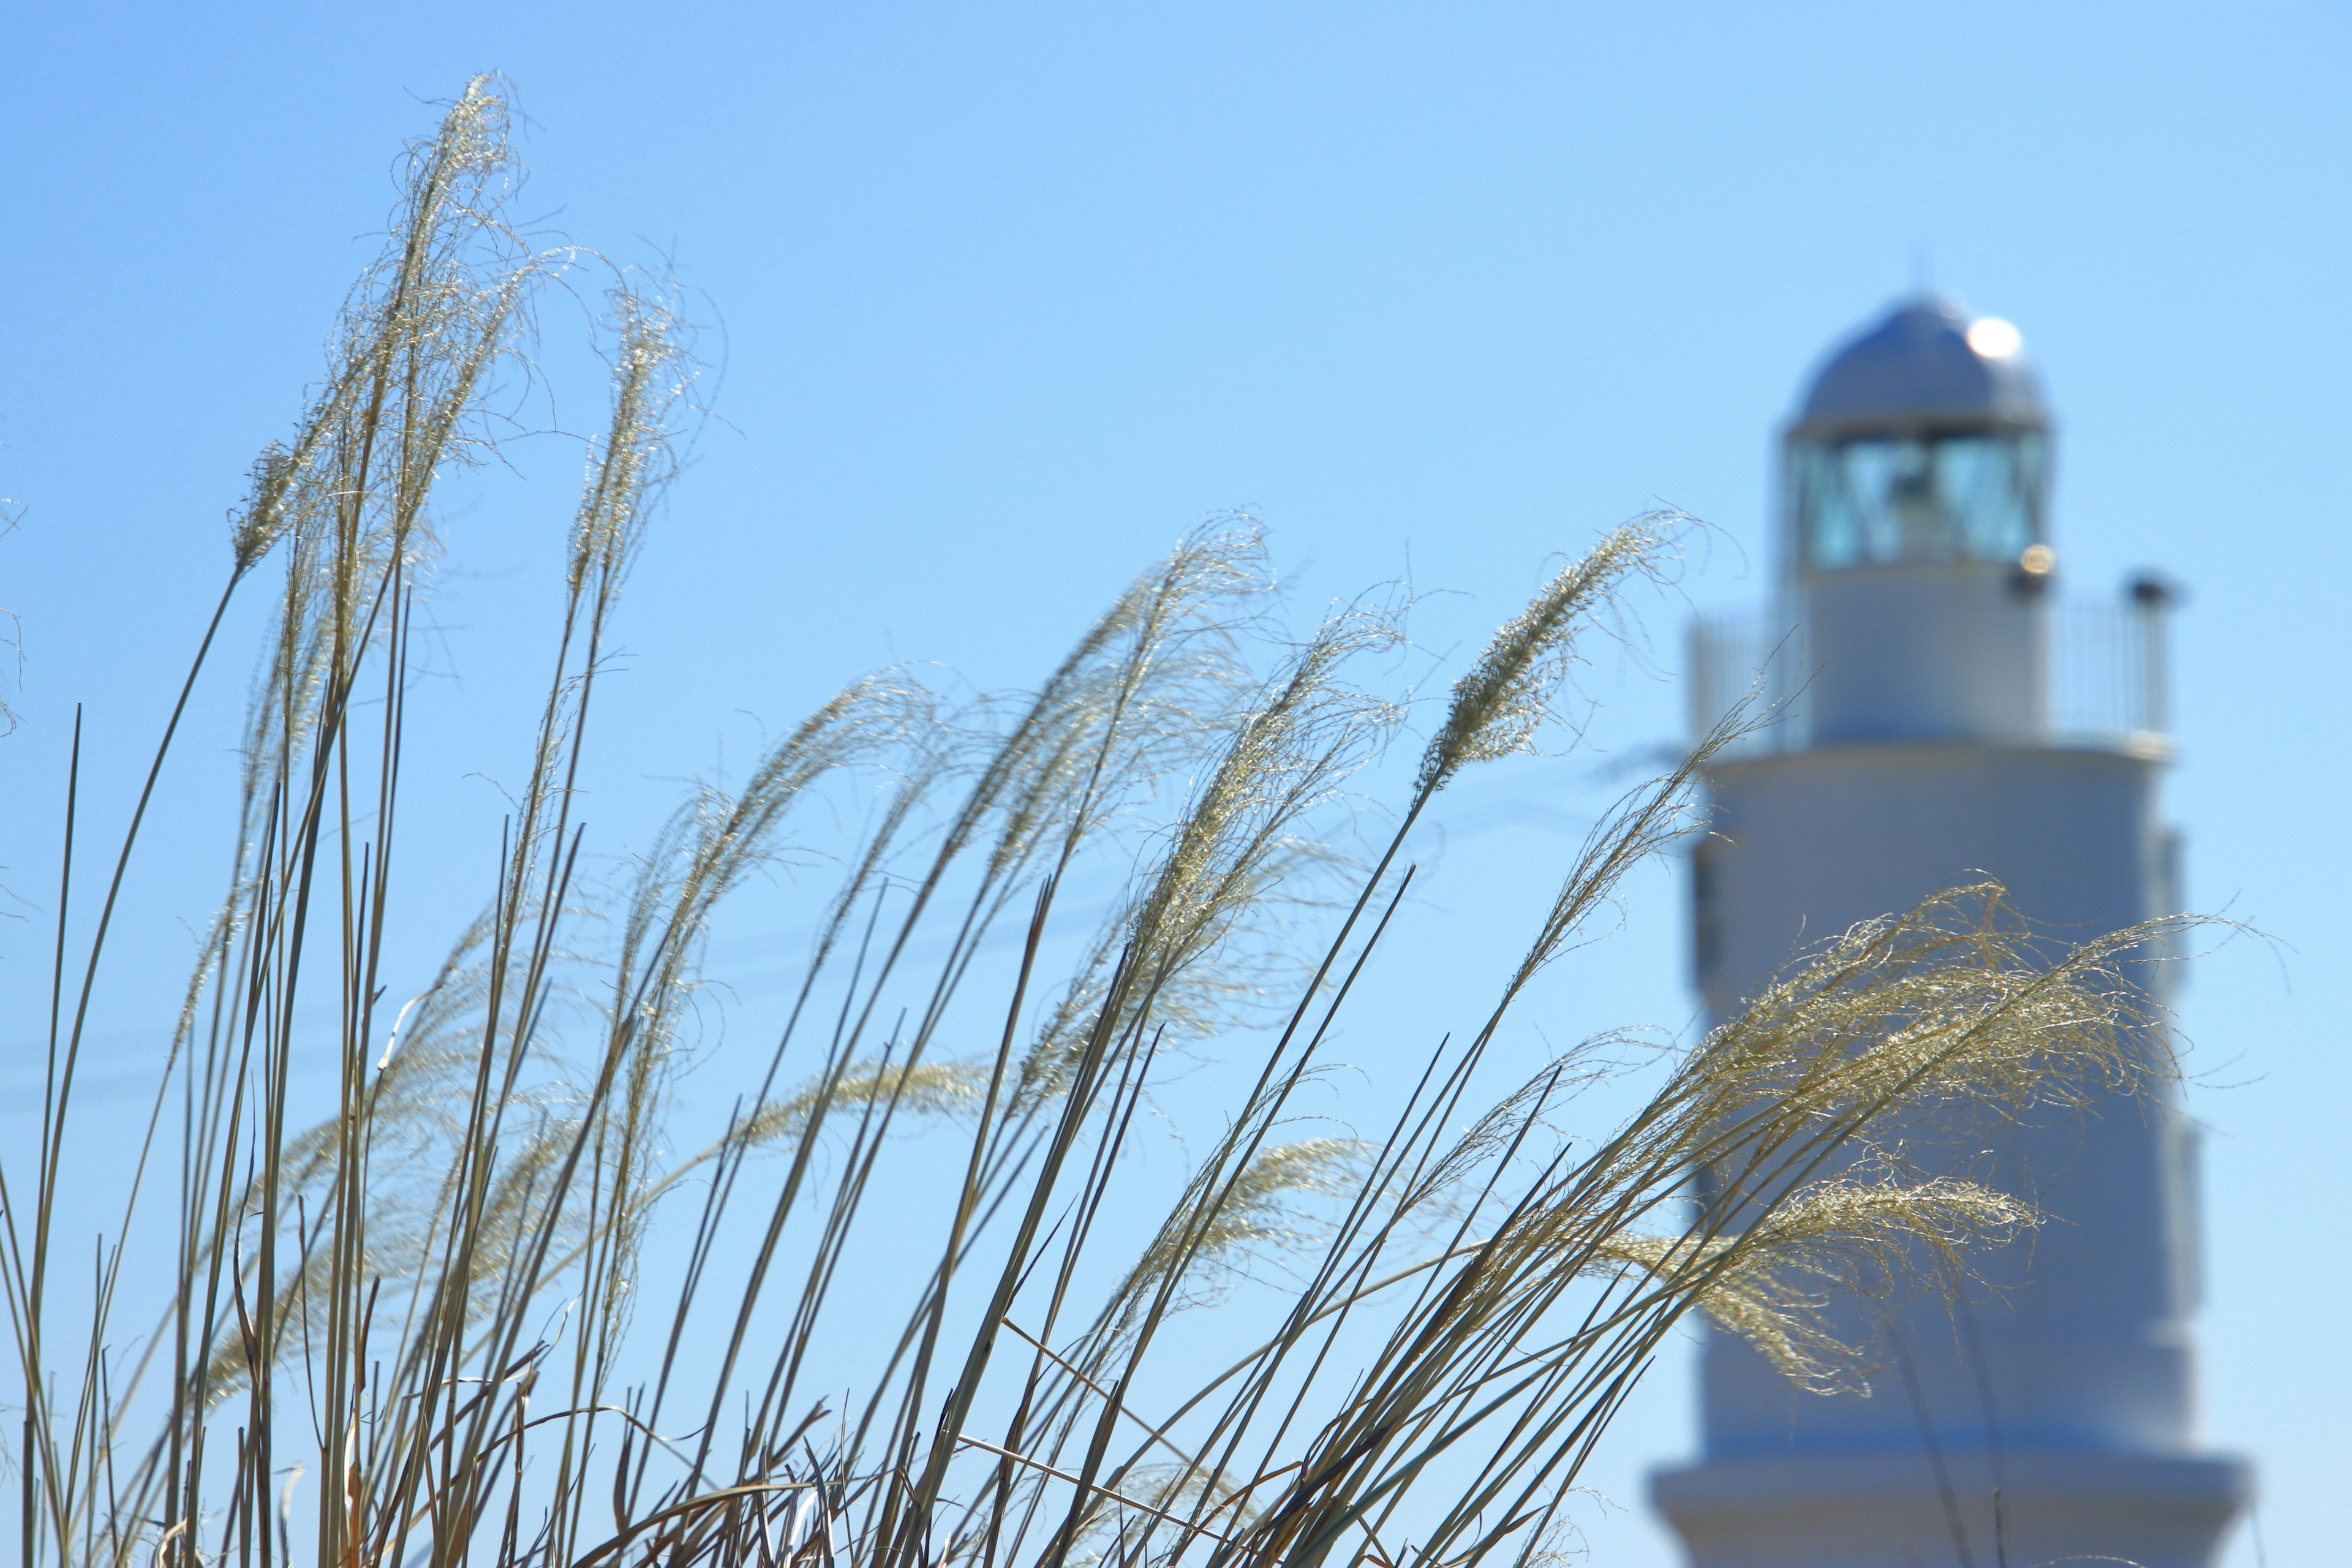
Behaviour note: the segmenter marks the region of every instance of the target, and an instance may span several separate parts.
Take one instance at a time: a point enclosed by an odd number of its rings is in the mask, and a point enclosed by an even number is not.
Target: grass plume
[[[1850,1394],[1868,1373],[1838,1306],[1868,1292],[1949,1288],[2041,1217],[2003,1190],[1914,1163],[1923,1140],[2151,1091],[2171,1070],[2160,1021],[2130,977],[2164,921],[2065,947],[2027,925],[1996,886],[1962,887],[1823,940],[1722,1026],[1663,1060],[1655,1090],[1613,1127],[1572,1115],[1622,1036],[1531,1063],[1538,980],[1605,931],[1626,879],[1701,822],[1704,769],[1753,719],[1744,710],[1599,816],[1518,951],[1485,975],[1445,972],[1413,943],[1416,824],[1462,772],[1534,749],[1592,637],[1617,631],[1673,563],[1673,514],[1613,528],[1543,586],[1456,682],[1399,797],[1394,831],[1359,858],[1339,852],[1412,709],[1381,687],[1399,617],[1370,598],[1284,637],[1257,523],[1224,516],[1189,532],[1117,595],[1034,690],[952,701],[903,669],[854,680],[728,781],[698,781],[608,889],[576,805],[608,740],[593,723],[630,573],[654,535],[697,384],[686,325],[659,281],[615,269],[600,326],[610,395],[551,581],[543,686],[504,744],[523,779],[463,929],[431,946],[411,933],[404,749],[437,715],[413,677],[441,482],[491,453],[541,286],[589,253],[533,254],[505,216],[518,184],[501,84],[478,79],[405,156],[385,243],[342,307],[325,373],[234,513],[222,604],[191,661],[87,939],[66,940],[82,884],[73,761],[40,1143],[0,1161],[0,1274],[13,1335],[20,1560],[29,1565],[638,1566],[1460,1563],[1538,1555],[1612,1417],[1674,1326],[1697,1314],[1748,1340],[1801,1389]],[[225,877],[136,1139],[94,1126],[74,1101],[79,1053],[138,830],[230,599],[277,573],[243,731],[237,803],[215,834]],[[705,1031],[728,973],[712,938],[769,871],[834,865],[774,1016]],[[1300,1137],[1303,1100],[1349,1026],[1410,1073],[1349,1108],[1373,1132]],[[67,1184],[111,1168],[121,1206],[71,1316],[58,1303]],[[1400,968],[1460,1020],[1439,1042],[1400,1040],[1363,991]],[[1138,1155],[1183,1064],[1204,1098],[1180,1176]],[[709,1125],[681,1088],[691,1067],[733,1093]]]

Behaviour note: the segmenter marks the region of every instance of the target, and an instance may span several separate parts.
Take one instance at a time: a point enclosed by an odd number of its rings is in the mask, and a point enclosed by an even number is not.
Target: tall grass
[[[1944,1283],[2037,1216],[1999,1192],[1910,1170],[1898,1142],[1933,1114],[2020,1116],[2120,1090],[2161,1069],[2119,969],[2145,930],[2050,959],[1990,887],[1958,890],[1828,941],[1735,1019],[1675,1056],[1659,1090],[1619,1126],[1576,1129],[1574,1093],[1611,1058],[1606,1038],[1528,1068],[1498,1059],[1506,1021],[1639,867],[1695,826],[1701,770],[1742,714],[1591,828],[1517,960],[1443,1042],[1395,1042],[1416,1082],[1373,1137],[1290,1136],[1359,982],[1377,968],[1447,996],[1455,979],[1383,944],[1412,881],[1415,824],[1462,773],[1534,744],[1584,639],[1670,564],[1675,519],[1646,516],[1606,533],[1501,630],[1443,706],[1383,842],[1349,859],[1324,842],[1359,771],[1402,735],[1408,709],[1361,683],[1400,634],[1387,608],[1346,605],[1265,663],[1268,573],[1245,520],[1196,531],[1120,594],[1034,693],[958,705],[898,672],[857,681],[769,748],[736,788],[698,787],[608,900],[591,886],[575,808],[613,619],[660,491],[694,369],[659,292],[622,274],[610,297],[612,409],[572,522],[528,766],[477,917],[414,996],[397,999],[404,751],[436,483],[488,445],[484,414],[551,268],[506,221],[515,177],[498,83],[481,79],[409,153],[386,246],[343,308],[330,369],[288,441],[265,451],[231,531],[224,587],[120,841],[92,851],[69,772],[40,1141],[1,1166],[5,1293],[16,1352],[20,1557],[27,1563],[1465,1563],[1549,1553],[1582,1468],[1668,1331],[1695,1314],[1750,1341],[1798,1384],[1834,1393],[1860,1364],[1822,1309],[1835,1291]],[[75,1087],[127,865],[231,602],[271,595],[221,895],[137,1137],[121,1219],[61,1311],[60,1184],[98,1138]],[[721,1126],[674,1126],[713,925],[731,894],[793,847],[808,806],[847,790],[878,801],[823,907],[780,1034]],[[1171,1203],[1137,1173],[1136,1127],[1172,1068],[1223,1043],[1235,1090]],[[1072,943],[1068,889],[1086,877],[1124,887],[1100,928]],[[298,1089],[291,1057],[330,1044],[332,1093]],[[1213,1300],[1227,1332],[1186,1338],[1180,1314]]]

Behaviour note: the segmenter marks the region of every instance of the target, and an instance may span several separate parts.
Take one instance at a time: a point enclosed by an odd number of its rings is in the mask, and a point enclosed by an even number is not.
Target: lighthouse
[[[2168,759],[2165,582],[2143,576],[2105,604],[2064,596],[2049,515],[2053,425],[2016,328],[1935,297],[1904,300],[1828,357],[1783,435],[1776,594],[1761,612],[1701,621],[1693,630],[1692,721],[1712,725],[1762,672],[1781,720],[1718,756],[1706,773],[1713,826],[1692,862],[1694,977],[1711,1023],[1728,1018],[1809,942],[1988,875],[2053,939],[2081,941],[2181,908],[2179,839],[2160,816],[2159,787]],[[1870,1395],[1826,1397],[1794,1388],[1736,1337],[1709,1331],[1703,1350],[1699,1457],[1652,1477],[1652,1496],[1697,1568],[2013,1568],[2088,1554],[2159,1568],[2204,1568],[2250,1491],[2245,1468],[2199,1447],[2191,1324],[2199,1296],[2196,1131],[2168,1094],[2157,1091],[2003,1129],[1939,1157],[2030,1199],[2048,1216],[2034,1235],[1980,1259],[1984,1278],[1959,1299],[1840,1304],[1869,1359]]]

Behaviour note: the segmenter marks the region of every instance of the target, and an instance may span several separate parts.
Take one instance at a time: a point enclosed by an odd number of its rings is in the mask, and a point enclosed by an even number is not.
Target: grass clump
[[[1675,1057],[1657,1093],[1599,1137],[1556,1130],[1574,1089],[1604,1067],[1607,1038],[1510,1075],[1494,1049],[1535,979],[1583,940],[1629,874],[1694,826],[1701,772],[1742,716],[1602,816],[1473,1026],[1415,1057],[1416,1085],[1375,1137],[1290,1136],[1352,993],[1371,968],[1415,963],[1383,945],[1411,882],[1413,826],[1462,771],[1531,747],[1583,638],[1669,563],[1676,519],[1648,516],[1609,532],[1543,589],[1455,686],[1383,844],[1359,864],[1327,845],[1328,818],[1408,716],[1360,675],[1401,634],[1389,610],[1347,605],[1256,669],[1270,576],[1246,519],[1197,530],[1118,597],[1033,694],[952,705],[902,671],[856,682],[766,750],[738,787],[694,789],[597,923],[574,811],[612,622],[661,489],[694,368],[659,290],[622,273],[609,296],[611,409],[572,522],[530,762],[481,909],[415,994],[396,1003],[404,749],[434,486],[490,445],[484,408],[562,258],[531,254],[504,216],[516,180],[499,84],[481,79],[410,153],[385,248],[345,304],[327,374],[289,440],[265,450],[231,531],[226,584],[118,850],[89,942],[70,946],[62,895],[42,1138],[1,1164],[23,1562],[56,1564],[932,1564],[1464,1563],[1538,1553],[1606,1425],[1671,1329],[1696,1313],[1751,1342],[1800,1385],[1848,1389],[1858,1361],[1827,1309],[1834,1294],[1958,1279],[1969,1247],[2017,1235],[2037,1216],[2000,1192],[1906,1166],[1899,1142],[1934,1112],[2026,1116],[2132,1089],[2163,1067],[2118,968],[2147,930],[2047,959],[1992,887],[1960,889],[1832,939],[1732,1021]],[[98,1131],[73,1101],[82,1044],[125,867],[230,601],[257,590],[275,602],[246,729],[227,875],[139,1135],[123,1211],[72,1321],[56,1307],[61,1183]],[[882,802],[847,852],[773,1046],[725,1123],[692,1138],[672,1125],[713,925],[730,894],[787,851],[805,807],[846,786]],[[1241,1053],[1234,1094],[1178,1190],[1139,1225],[1134,1131],[1174,1061],[1221,1039]],[[1179,1314],[1214,1300],[1252,1332],[1204,1367]],[[1125,889],[1057,973],[1074,878]],[[295,1088],[291,1053],[326,1047],[337,1070],[319,1104]],[[87,880],[69,806],[66,895]],[[299,1005],[325,997],[335,1019],[323,1041]]]

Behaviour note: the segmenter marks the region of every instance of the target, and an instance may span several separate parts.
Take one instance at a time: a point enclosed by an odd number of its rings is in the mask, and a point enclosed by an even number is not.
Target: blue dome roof
[[[1969,318],[1948,299],[1923,297],[1906,300],[1838,350],[1813,379],[1802,406],[1800,426],[1858,427],[1881,420],[1902,425],[1927,419],[2039,426],[2048,422],[2037,378],[2022,355],[2015,330],[2001,321]]]

